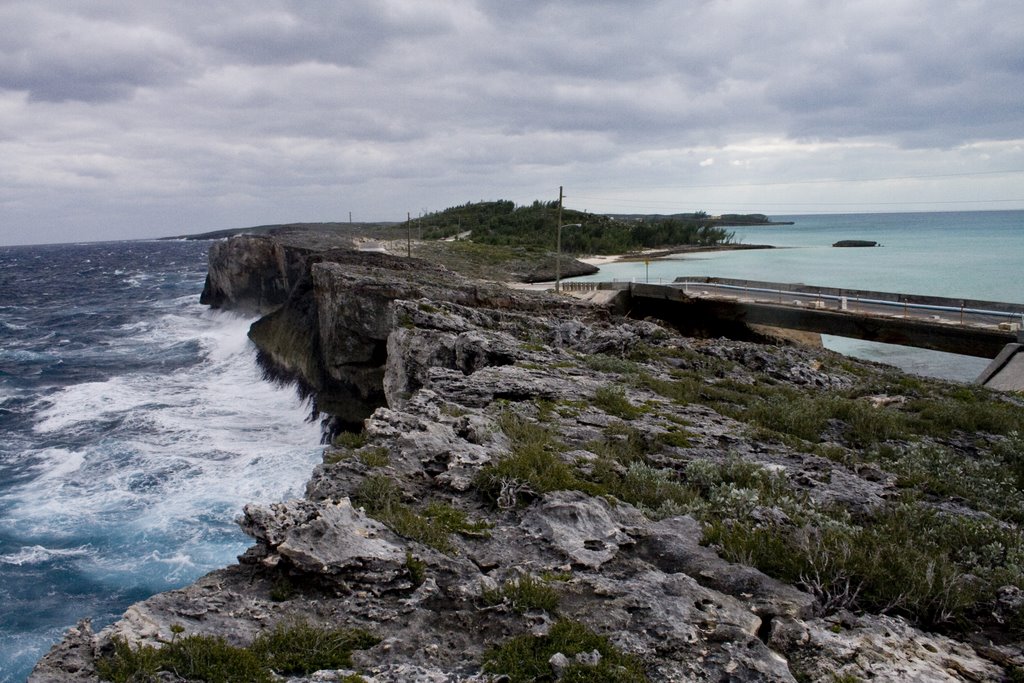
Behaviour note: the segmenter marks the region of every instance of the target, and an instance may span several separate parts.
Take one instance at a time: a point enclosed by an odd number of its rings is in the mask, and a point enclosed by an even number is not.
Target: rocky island
[[[875,247],[879,246],[878,242],[867,240],[855,240],[851,239],[849,240],[841,240],[833,243],[832,247],[853,248]]]
[[[263,314],[250,331],[268,378],[297,385],[325,419],[331,440],[301,499],[245,508],[238,522],[254,542],[238,563],[132,606],[120,620],[96,633],[83,620],[38,664],[31,681],[552,681],[992,681],[1024,679],[1024,541],[1024,407],[1019,396],[930,381],[807,347],[687,337],[655,319],[629,319],[628,294],[602,305],[475,280],[419,259],[291,243],[273,237],[244,236],[213,244],[204,303]]]

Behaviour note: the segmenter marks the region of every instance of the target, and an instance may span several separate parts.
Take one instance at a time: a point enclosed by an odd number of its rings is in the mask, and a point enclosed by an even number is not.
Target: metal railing
[[[561,289],[564,291],[576,292],[593,291],[599,289],[600,282],[584,281],[585,282],[563,280],[561,283]]]
[[[685,294],[691,294],[691,289],[701,293],[710,294],[709,289],[727,290],[749,294],[752,300],[776,304],[801,306],[807,304],[796,297],[812,300],[814,308],[827,309],[829,301],[837,304],[829,310],[835,310],[871,314],[894,315],[883,311],[897,308],[902,316],[907,318],[910,311],[940,312],[950,314],[961,324],[988,324],[1014,331],[1024,328],[1024,305],[952,299],[903,294],[779,284],[749,281],[743,284],[734,284],[741,281],[722,282],[707,278],[693,279],[677,278],[673,285],[677,287],[682,286]],[[935,314],[932,319],[939,321],[949,319]],[[882,307],[882,311],[871,311],[866,307]]]

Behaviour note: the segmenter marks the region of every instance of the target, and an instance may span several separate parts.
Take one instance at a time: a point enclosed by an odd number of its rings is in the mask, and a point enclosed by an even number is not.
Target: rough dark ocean
[[[319,453],[319,426],[304,422],[308,411],[293,394],[262,381],[245,333],[251,320],[198,305],[210,242],[151,241],[0,248],[0,682],[23,681],[33,665],[67,627],[88,614],[99,624],[111,621],[134,601],[185,583],[232,560],[248,543],[232,520],[247,501],[276,500],[299,491]]]

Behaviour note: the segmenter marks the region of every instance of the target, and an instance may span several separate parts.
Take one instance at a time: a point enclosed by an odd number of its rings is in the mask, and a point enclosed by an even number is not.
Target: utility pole
[[[407,256],[411,258],[411,214],[407,211]]]
[[[563,186],[559,186],[559,197],[558,202],[557,225],[556,250],[556,267],[555,290],[557,294],[560,290],[560,279],[561,270],[560,266],[561,258],[561,240],[562,218],[563,192]]]

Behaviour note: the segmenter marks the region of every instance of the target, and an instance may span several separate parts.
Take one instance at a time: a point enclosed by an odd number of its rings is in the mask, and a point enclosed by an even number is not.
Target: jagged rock
[[[806,680],[821,683],[835,680],[835,675],[846,675],[862,680],[905,681],[920,683],[998,681],[1003,679],[1002,668],[981,657],[969,646],[940,635],[928,634],[914,628],[901,618],[886,616],[841,614],[834,617],[802,622],[783,616],[773,621],[769,645],[786,654]]]
[[[284,557],[297,570],[312,574],[331,576],[339,575],[349,580],[356,580],[382,588],[405,573],[405,551],[394,539],[393,533],[385,526],[353,508],[348,498],[336,502],[296,500],[264,507],[246,504],[243,517],[238,520],[241,529],[258,541],[262,563],[273,567]]]
[[[462,675],[424,666],[403,664],[385,667],[373,667],[368,671],[339,670],[318,672],[308,677],[286,679],[288,683],[342,683],[347,678],[357,674],[365,683],[499,683],[500,679],[487,675]]]
[[[595,569],[614,558],[622,545],[632,545],[635,541],[627,532],[636,526],[644,523],[643,517],[634,511],[628,512],[626,508],[612,510],[604,499],[590,497],[578,491],[560,491],[546,494],[522,521],[523,528],[538,534],[560,551],[571,564]]]
[[[702,586],[694,578],[682,573],[666,573],[655,569],[635,570],[590,574],[579,580],[588,590],[601,597],[600,608],[586,614],[587,621],[596,629],[613,635],[612,639],[625,650],[638,654],[655,663],[656,680],[743,681],[794,682],[785,660],[766,646],[757,636],[762,621],[739,600]]]
[[[226,308],[251,313],[265,314],[277,308],[287,300],[290,291],[300,277],[310,250],[293,246],[289,247],[270,237],[245,235],[213,243],[209,253],[209,269],[200,302],[215,308]]]
[[[754,568],[727,562],[710,549],[700,545],[702,529],[699,523],[689,516],[667,518],[650,526],[645,537],[640,543],[639,554],[663,571],[688,574],[704,586],[745,601],[751,611],[765,619],[781,616],[807,618],[813,615],[816,602],[812,596],[767,576]]]
[[[93,633],[90,619],[85,619],[67,631],[62,641],[54,645],[40,664],[33,671],[28,679],[28,683],[73,683],[77,681],[85,682],[96,680],[96,671],[94,659]]]

